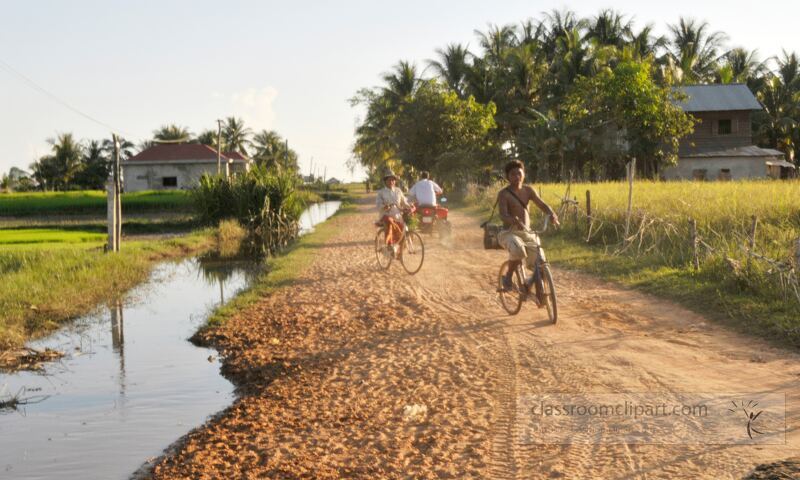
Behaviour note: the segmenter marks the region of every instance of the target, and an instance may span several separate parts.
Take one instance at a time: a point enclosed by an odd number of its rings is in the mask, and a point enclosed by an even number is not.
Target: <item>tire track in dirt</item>
[[[152,478],[376,478],[740,478],[758,464],[798,455],[798,356],[730,332],[672,304],[557,268],[554,272],[560,303],[559,325],[549,325],[544,312],[527,302],[518,316],[505,317],[496,297],[494,279],[505,253],[483,250],[476,220],[453,213],[454,243],[448,248],[426,235],[426,261],[418,275],[409,276],[396,263],[387,271],[378,270],[372,247],[374,214],[365,201],[356,214],[333,217],[340,232],[319,248],[313,265],[293,282],[204,336],[224,357],[224,373],[236,383],[239,397],[232,406],[177,443],[152,471]],[[787,445],[755,447],[734,446],[622,445],[611,442],[588,445],[536,445],[520,440],[518,407],[521,396],[542,393],[570,393],[747,391],[785,391],[787,395]]]

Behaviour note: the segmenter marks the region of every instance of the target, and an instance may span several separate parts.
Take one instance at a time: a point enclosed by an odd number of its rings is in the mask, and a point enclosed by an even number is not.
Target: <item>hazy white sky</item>
[[[800,13],[800,1],[749,2],[728,0],[650,2],[618,0],[613,3],[506,0],[407,0],[403,2],[371,0],[303,1],[211,1],[0,0],[0,171],[5,172],[12,166],[24,168],[50,149],[45,140],[63,132],[73,132],[80,140],[109,138],[110,128],[93,122],[33,88],[1,66],[7,64],[68,104],[137,143],[162,124],[174,123],[188,127],[194,133],[215,127],[215,119],[237,115],[253,130],[273,129],[289,139],[290,146],[298,152],[304,173],[309,171],[312,157],[318,173],[341,178],[361,178],[360,172],[349,173],[346,165],[359,112],[346,102],[359,88],[379,85],[380,75],[402,58],[424,67],[436,49],[452,42],[467,43],[476,50],[475,29],[485,30],[488,24],[517,23],[546,11],[568,7],[582,16],[591,16],[607,5],[633,17],[637,27],[653,22],[660,34],[681,15],[708,21],[713,29],[729,34],[728,47],[758,48],[762,59],[780,53],[781,49],[800,51],[800,37],[795,30]]]

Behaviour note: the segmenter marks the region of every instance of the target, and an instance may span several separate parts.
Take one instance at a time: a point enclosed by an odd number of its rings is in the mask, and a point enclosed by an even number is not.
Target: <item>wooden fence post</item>
[[[586,200],[587,226],[587,242],[589,241],[591,233],[592,227],[592,212],[591,195],[590,190],[586,190]]]
[[[697,227],[697,223],[695,219],[691,218],[689,220],[691,242],[692,246],[692,255],[693,267],[695,271],[699,270],[698,244]]]
[[[800,237],[798,237],[798,238],[795,242],[794,261],[795,265],[794,266],[796,271],[800,271]]]
[[[632,207],[632,202],[633,188],[635,172],[636,159],[637,158],[633,157],[627,166],[628,179],[629,185],[629,191],[627,211],[626,217],[625,232],[624,241],[627,241],[629,233],[630,227],[630,222]]]
[[[749,253],[754,253],[756,242],[756,236],[758,221],[757,215],[752,215],[752,222],[750,231],[749,236]],[[746,264],[749,271],[751,264],[751,255],[748,255]]]

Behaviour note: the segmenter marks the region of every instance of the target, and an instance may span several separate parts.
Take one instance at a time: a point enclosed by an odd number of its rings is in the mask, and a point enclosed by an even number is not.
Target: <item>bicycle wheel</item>
[[[513,272],[511,279],[511,289],[505,290],[503,284],[503,280],[507,273],[510,262],[506,261],[501,266],[498,277],[498,290],[503,308],[511,315],[515,315],[520,311],[524,297],[524,283],[518,269]]]
[[[380,228],[377,232],[375,239],[375,252],[379,267],[382,269],[388,269],[392,262],[394,255],[391,247],[386,244],[384,228]]]
[[[420,270],[424,260],[424,244],[420,235],[414,231],[408,231],[405,235],[401,244],[400,261],[406,271],[412,275],[416,273]]]
[[[542,280],[543,284],[543,294],[549,319],[555,324],[557,321],[557,297],[551,272],[547,264],[543,264],[541,267]]]

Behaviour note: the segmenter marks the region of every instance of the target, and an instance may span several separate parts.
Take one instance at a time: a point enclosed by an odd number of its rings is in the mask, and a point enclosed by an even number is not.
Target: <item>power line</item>
[[[29,87],[39,92],[55,101],[75,113],[99,125],[109,129],[113,132],[120,133],[126,133],[85,113],[70,104],[39,85],[35,82],[0,59],[0,67],[22,79]]]

